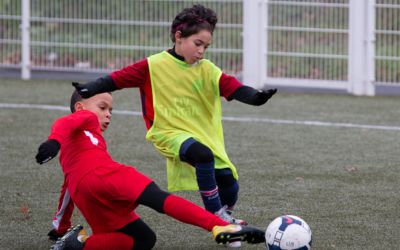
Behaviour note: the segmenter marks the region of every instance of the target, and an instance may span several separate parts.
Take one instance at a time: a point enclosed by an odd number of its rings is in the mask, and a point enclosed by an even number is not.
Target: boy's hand
[[[75,88],[78,93],[83,97],[81,98],[89,98],[97,94],[114,91],[118,89],[110,75],[105,75],[107,76],[102,77],[84,84],[81,84],[77,82],[72,82],[72,84]]]
[[[276,95],[277,90],[276,87],[275,89],[261,90],[257,93],[257,97],[258,101],[256,105],[262,105],[266,103],[275,93]]]
[[[36,159],[37,163],[42,164],[47,162],[54,158],[58,153],[60,149],[60,145],[59,142],[53,139],[51,139],[44,142],[39,146],[37,156],[36,154]]]
[[[81,84],[76,82],[72,82],[72,84],[80,95],[84,98],[89,98],[96,94],[94,93],[91,91],[88,85],[89,84]]]

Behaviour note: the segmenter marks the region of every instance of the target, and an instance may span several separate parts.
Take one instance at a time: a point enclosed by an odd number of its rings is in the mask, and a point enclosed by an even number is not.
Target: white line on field
[[[400,131],[400,127],[393,126],[371,125],[364,124],[342,123],[328,122],[314,121],[310,121],[288,120],[273,119],[263,118],[258,118],[238,117],[223,117],[223,120],[234,121],[260,122],[270,123],[277,124],[287,124],[302,125],[317,126],[336,127],[355,128],[368,129],[389,130]]]
[[[53,110],[70,111],[70,108],[66,106],[52,105],[29,104],[24,104],[4,103],[0,103],[0,108],[6,108],[25,109],[34,109],[49,110]],[[141,116],[142,112],[138,112],[123,110],[113,110],[113,114],[132,115],[137,115]]]
[[[400,127],[394,126],[370,125],[364,124],[342,123],[329,122],[313,121],[285,120],[277,119],[259,118],[245,117],[239,117],[225,116],[221,118],[226,121],[251,122],[259,122],[277,124],[284,124],[301,125],[314,126],[337,127],[349,128],[372,129],[379,130],[396,131],[400,131]],[[26,104],[0,103],[0,108],[6,108],[29,109],[56,110],[69,111],[69,107],[64,106],[52,105]],[[113,114],[115,114],[141,116],[143,114],[140,112],[124,110],[113,110]]]

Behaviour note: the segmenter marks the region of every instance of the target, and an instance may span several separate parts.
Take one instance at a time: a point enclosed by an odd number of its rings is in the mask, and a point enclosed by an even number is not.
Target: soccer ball
[[[291,215],[283,215],[273,220],[269,225],[266,230],[265,236],[266,240],[265,244],[269,250],[310,250],[312,242],[312,234],[311,230],[309,226],[304,220],[299,217]]]

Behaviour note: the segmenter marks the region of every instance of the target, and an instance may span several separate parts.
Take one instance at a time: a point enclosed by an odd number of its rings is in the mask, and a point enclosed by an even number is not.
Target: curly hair
[[[175,43],[175,33],[180,30],[182,38],[188,37],[201,31],[202,30],[208,30],[212,35],[216,24],[218,20],[216,13],[214,11],[199,4],[195,4],[190,8],[185,8],[182,12],[178,13],[172,23],[171,28],[170,36],[171,40]]]

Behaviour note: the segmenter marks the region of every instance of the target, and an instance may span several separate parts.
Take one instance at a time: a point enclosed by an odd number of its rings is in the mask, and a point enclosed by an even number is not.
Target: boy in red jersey
[[[65,177],[64,187],[68,191],[72,199],[83,215],[92,229],[94,235],[86,236],[81,226],[75,227],[56,242],[52,249],[151,249],[156,241],[156,235],[140,218],[135,212],[136,207],[140,204],[150,207],[159,212],[164,213],[182,222],[198,226],[208,231],[212,231],[214,239],[219,243],[225,243],[235,241],[246,241],[250,243],[259,243],[264,242],[264,232],[253,227],[232,225],[200,207],[178,196],[162,191],[151,179],[137,171],[134,167],[124,165],[114,161],[109,154],[102,134],[108,127],[111,121],[112,103],[112,97],[110,93],[97,94],[90,98],[84,99],[75,91],[71,98],[71,108],[72,114],[61,117],[54,122],[48,140],[40,145],[36,159],[38,163],[42,164],[54,158],[61,149],[60,161]]]

